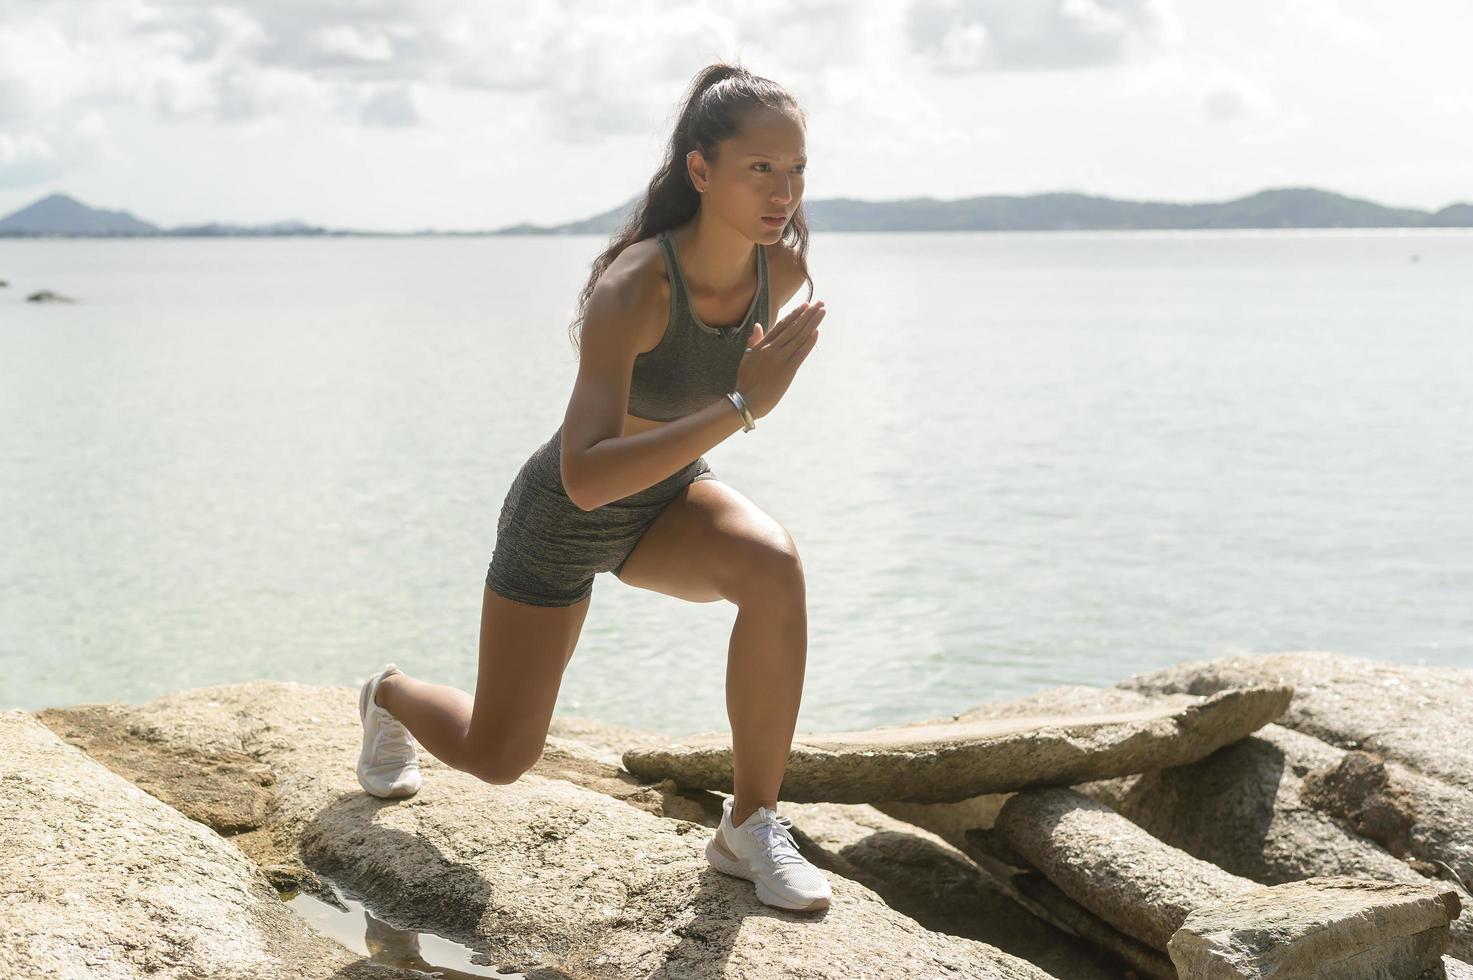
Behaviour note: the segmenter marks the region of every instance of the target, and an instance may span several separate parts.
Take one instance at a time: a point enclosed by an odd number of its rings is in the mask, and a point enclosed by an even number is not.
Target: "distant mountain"
[[[1455,227],[1468,227],[1473,226],[1473,204],[1460,203],[1451,205],[1429,216],[1427,224],[1432,226]]]
[[[866,201],[844,198],[809,200],[803,205],[811,227],[817,231],[912,232],[1040,230],[1117,230],[1266,228],[1465,227],[1473,227],[1473,203],[1455,203],[1436,212],[1390,207],[1313,188],[1280,188],[1217,203],[1174,203],[1123,200],[1065,192],[1018,196],[993,195],[950,200],[925,197],[891,201]],[[380,235],[609,235],[622,226],[638,203],[632,198],[615,208],[578,221],[546,226],[522,223],[488,231],[439,231],[431,229],[402,233],[328,229],[294,220],[251,226],[215,223],[163,229],[122,212],[93,209],[64,194],[53,194],[0,220],[0,236],[58,235],[63,236],[131,235],[174,236]]]
[[[326,229],[299,221],[290,220],[252,226],[211,222],[203,225],[187,226],[179,226],[168,230],[165,234],[180,236],[214,236],[229,237],[233,236],[286,235],[319,235],[329,233]]]
[[[56,193],[41,199],[7,216],[0,220],[0,234],[46,234],[91,236],[156,234],[160,231],[156,226],[136,218],[126,211],[110,211],[91,208],[64,194]]]
[[[1473,204],[1454,204],[1434,214],[1416,209],[1392,208],[1312,188],[1273,189],[1223,203],[1176,203],[1128,201],[1073,193],[1051,193],[1023,196],[983,196],[945,201],[929,197],[872,202],[843,198],[809,200],[803,205],[811,227],[817,231],[910,232],[1032,230],[1290,228],[1351,227],[1473,227]],[[636,203],[633,199],[618,208],[578,222],[539,229],[520,225],[517,233],[572,234],[611,233],[620,226]]]
[[[326,229],[291,220],[251,226],[245,225],[214,223],[165,229],[137,218],[125,211],[111,211],[93,208],[64,193],[54,193],[0,219],[0,236],[29,236],[96,237],[125,236],[223,236],[324,234]]]

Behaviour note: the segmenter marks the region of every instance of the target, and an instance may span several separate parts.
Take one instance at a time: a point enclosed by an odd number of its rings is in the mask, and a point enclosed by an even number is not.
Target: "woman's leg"
[[[494,783],[511,783],[533,766],[541,754],[564,672],[576,646],[592,595],[568,607],[537,606],[508,600],[486,587],[483,592],[478,671],[475,697],[454,687],[426,682],[403,674],[392,674],[378,685],[379,703],[400,721],[426,750],[446,764]]]
[[[793,550],[793,562],[777,581],[750,583],[736,591],[738,611],[730,638],[725,682],[727,712],[733,735],[734,775],[733,824],[740,825],[759,805],[775,810],[790,751],[802,695],[806,663],[807,626],[801,567]]]
[[[794,734],[805,676],[807,637],[805,582],[801,562],[792,538],[781,525],[728,484],[712,479],[693,482],[663,507],[627,559],[618,577],[628,584],[692,601],[707,602],[725,598],[739,607],[730,640],[725,680],[727,709],[733,737],[734,795],[732,820],[738,825],[760,806],[775,809]]]

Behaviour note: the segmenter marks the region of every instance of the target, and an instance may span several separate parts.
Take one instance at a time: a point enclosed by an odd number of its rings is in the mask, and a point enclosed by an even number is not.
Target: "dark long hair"
[[[778,83],[754,74],[739,65],[717,62],[701,70],[688,88],[661,167],[649,182],[643,199],[611,238],[608,246],[593,263],[590,275],[580,294],[569,336],[577,350],[587,305],[603,272],[628,245],[691,220],[699,210],[701,197],[688,179],[687,154],[698,149],[709,162],[718,159],[718,143],[739,134],[748,112],[764,107],[789,113],[806,125],[806,117],[791,94]],[[795,250],[808,285],[809,300],[815,287],[806,265],[809,232],[801,201],[779,239]]]

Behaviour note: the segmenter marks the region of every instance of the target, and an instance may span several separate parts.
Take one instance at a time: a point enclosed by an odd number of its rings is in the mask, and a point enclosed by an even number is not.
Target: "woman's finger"
[[[782,331],[782,338],[775,338],[774,343],[787,348],[797,338],[801,338],[810,324],[821,315],[823,308],[821,302],[809,305],[795,312],[794,321]]]

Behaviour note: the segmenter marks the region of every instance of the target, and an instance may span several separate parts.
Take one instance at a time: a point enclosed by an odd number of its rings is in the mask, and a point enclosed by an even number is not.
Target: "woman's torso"
[[[685,401],[718,398],[734,379],[735,368],[757,321],[770,329],[772,291],[765,246],[757,244],[756,275],[737,292],[717,297],[693,294],[680,268],[674,240],[667,231],[629,247],[645,249],[646,274],[656,279],[665,316],[653,321],[641,340],[631,383],[630,408],[624,419],[624,435],[655,429],[671,419],[638,415],[631,409],[644,408],[647,415],[667,413],[683,399],[651,398],[684,385]]]

